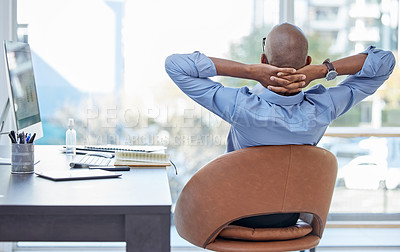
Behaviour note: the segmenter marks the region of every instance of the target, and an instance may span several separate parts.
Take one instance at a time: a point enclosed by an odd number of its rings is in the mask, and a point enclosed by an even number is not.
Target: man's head
[[[272,65],[279,67],[290,67],[298,69],[302,67],[311,63],[311,57],[308,56],[308,41],[301,29],[291,24],[287,23],[283,23],[274,27],[270,32],[266,38],[264,50],[265,54],[262,55],[262,62],[265,63],[267,62]]]

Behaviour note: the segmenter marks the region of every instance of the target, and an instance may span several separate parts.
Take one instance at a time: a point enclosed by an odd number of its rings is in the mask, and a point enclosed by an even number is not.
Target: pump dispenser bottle
[[[66,154],[75,154],[76,152],[76,132],[74,128],[74,119],[70,118],[68,122],[68,129],[66,132]]]

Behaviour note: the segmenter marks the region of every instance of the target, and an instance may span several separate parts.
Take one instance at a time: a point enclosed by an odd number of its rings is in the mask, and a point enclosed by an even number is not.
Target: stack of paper
[[[169,154],[162,153],[146,152],[141,152],[121,151],[117,151],[115,154],[115,161],[114,165],[119,166],[123,165],[124,166],[170,166],[169,155]]]

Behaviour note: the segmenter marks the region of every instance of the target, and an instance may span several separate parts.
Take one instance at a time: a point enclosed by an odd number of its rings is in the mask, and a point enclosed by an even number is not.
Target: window
[[[398,26],[399,14],[398,1],[366,1],[362,0],[346,1],[316,1],[296,1],[294,5],[309,11],[299,11],[295,13],[296,24],[304,28],[310,40],[310,53],[316,63],[320,63],[328,56],[332,59],[346,56],[360,52],[370,45],[389,50],[398,56],[399,33]],[[400,175],[396,175],[400,170],[399,161],[395,154],[400,145],[400,138],[387,138],[371,136],[371,137],[342,138],[336,137],[324,137],[319,144],[328,149],[337,156],[339,164],[339,171],[337,183],[331,208],[331,213],[398,213],[400,209],[396,201],[399,196]],[[383,126],[398,126],[394,119],[400,110],[399,95],[400,86],[398,82],[399,67],[397,66],[392,75],[380,89],[372,96],[366,99],[333,122],[332,126],[341,127],[361,127],[379,129],[385,133]]]
[[[200,107],[184,95],[169,79],[164,70],[164,59],[172,53],[187,53],[199,50],[210,56],[223,57],[250,63],[259,62],[261,41],[271,28],[279,22],[279,0],[207,0],[200,2],[177,0],[126,1],[92,0],[83,1],[75,0],[18,0],[18,39],[29,42],[33,50],[41,112],[44,123],[44,138],[39,141],[43,144],[64,144],[68,118],[74,118],[78,136],[78,144],[145,144],[166,145],[179,171],[179,177],[171,174],[170,182],[174,201],[181,188],[196,170],[208,161],[225,152],[225,141],[229,127],[226,123]],[[302,28],[309,38],[311,55],[314,63],[320,63],[328,56],[333,59],[359,52],[371,44],[397,53],[399,40],[397,0],[374,1],[314,1],[299,0],[294,2],[296,12],[294,18],[296,24]],[[400,212],[400,207],[394,202],[400,193],[395,181],[390,181],[392,190],[387,190],[387,176],[397,178],[400,167],[395,157],[393,162],[387,162],[378,189],[372,190],[346,188],[346,176],[339,177],[332,212]],[[399,126],[400,102],[399,70],[397,66],[392,76],[372,98],[361,103],[335,122],[333,126],[371,127]],[[376,139],[372,138],[324,138],[320,144],[338,156],[340,169],[359,156],[367,156],[378,150],[385,151],[391,158],[400,144],[397,138]],[[225,84],[234,86],[255,85],[251,82],[220,78]],[[335,85],[336,83],[317,82],[326,85]],[[363,165],[357,164],[355,170]],[[358,174],[360,180],[364,174]]]
[[[230,49],[251,32],[254,21],[252,1],[232,0],[217,1],[207,0],[197,4],[192,1],[179,0],[163,1],[116,1],[98,0],[80,1],[62,0],[58,1],[44,0],[18,0],[18,9],[19,39],[29,42],[32,48],[36,72],[37,86],[45,136],[39,142],[43,144],[64,144],[68,118],[74,118],[78,144],[145,144],[166,145],[179,171],[179,176],[171,175],[171,189],[174,200],[185,181],[199,168],[217,155],[224,153],[228,125],[212,114],[200,107],[184,95],[170,80],[164,69],[164,59],[172,53],[188,53],[198,50],[217,57],[230,57]],[[260,54],[260,41],[257,45],[257,59]],[[197,155],[200,148],[203,155]]]

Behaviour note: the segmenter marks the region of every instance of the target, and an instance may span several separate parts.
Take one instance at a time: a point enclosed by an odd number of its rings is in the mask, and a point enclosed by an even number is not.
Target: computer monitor
[[[30,46],[26,43],[10,41],[4,41],[3,45],[5,62],[8,91],[8,101],[2,110],[0,110],[0,133],[4,133],[13,130],[19,133],[23,131],[26,133],[36,133],[35,141],[43,136],[42,124],[40,115],[35,81],[31,53]],[[11,118],[10,126],[11,128],[4,132],[7,118]],[[8,136],[5,134],[1,134],[2,137]]]

